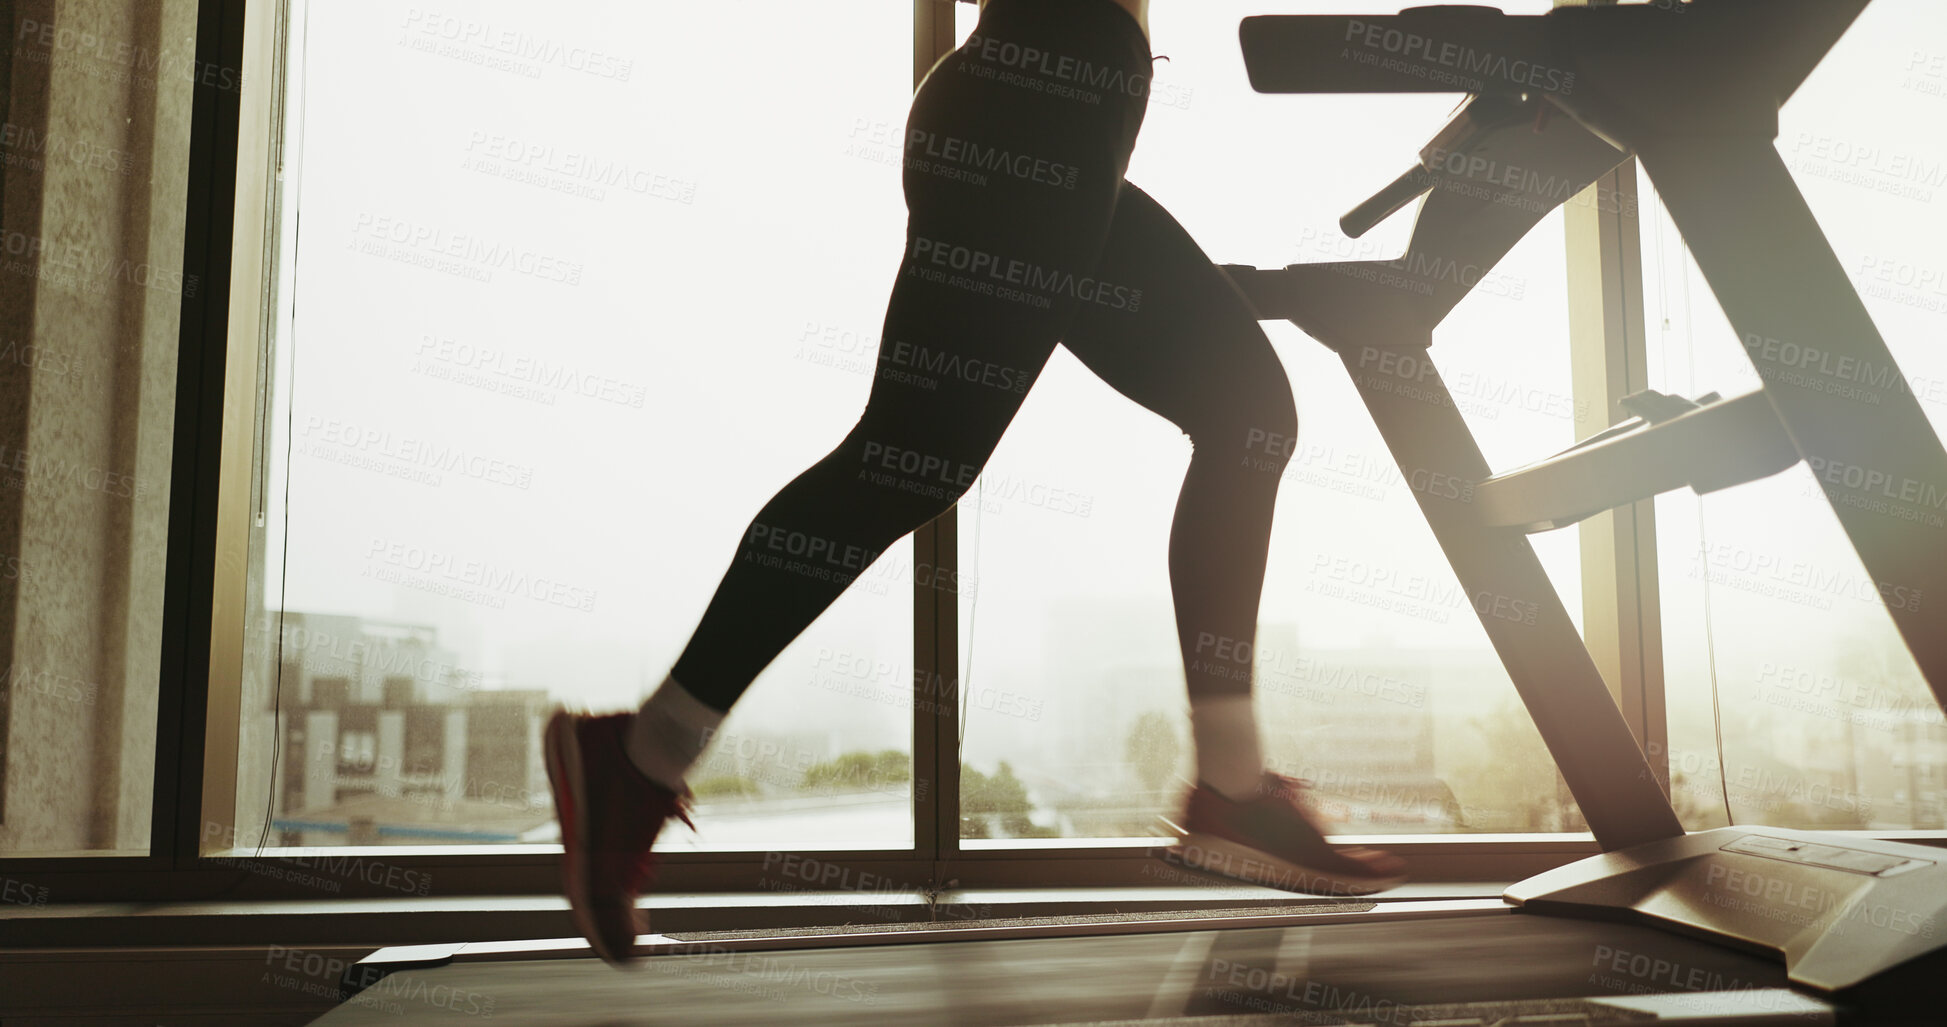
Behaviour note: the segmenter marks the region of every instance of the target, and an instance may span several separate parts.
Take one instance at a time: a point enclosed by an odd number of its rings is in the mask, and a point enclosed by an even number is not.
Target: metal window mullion
[[[283,47],[290,21],[289,1],[246,4],[238,61],[243,83],[234,154],[236,171],[232,234],[224,240],[235,262],[227,307],[219,313],[227,329],[223,336],[225,378],[221,394],[208,413],[221,426],[221,456],[215,464],[215,564],[210,605],[208,674],[202,722],[185,728],[203,736],[193,764],[183,766],[184,779],[198,786],[181,790],[179,801],[195,805],[194,834],[175,840],[178,866],[192,865],[213,837],[227,847],[233,840],[241,731],[245,636],[249,622],[250,538],[255,511],[252,492],[260,459],[263,355],[274,309],[278,225],[275,219],[280,189],[276,155],[283,128]],[[188,823],[190,810],[176,814]]]
[[[935,888],[944,883],[937,879],[943,864],[959,855],[958,591],[935,588],[940,581],[957,581],[957,509],[950,509],[913,534],[914,661],[912,719],[914,772],[913,825],[916,856],[932,863]],[[952,0],[913,0],[914,46],[913,82],[915,89],[934,65],[955,47],[955,6]]]
[[[1585,437],[1627,417],[1618,400],[1648,387],[1635,160],[1629,160],[1596,182],[1564,208],[1571,331],[1571,356],[1577,439]],[[1622,712],[1661,780],[1667,780],[1667,718],[1664,692],[1653,499],[1644,499],[1586,520],[1580,525],[1585,639]]]
[[[1622,396],[1648,387],[1636,160],[1631,157],[1564,207],[1571,328],[1571,354],[1576,436],[1579,440],[1626,417],[1617,402]],[[1632,730],[1668,794],[1668,744],[1653,498],[1592,517],[1580,524],[1585,640]],[[1554,0],[1554,6],[1611,6],[1617,0]]]

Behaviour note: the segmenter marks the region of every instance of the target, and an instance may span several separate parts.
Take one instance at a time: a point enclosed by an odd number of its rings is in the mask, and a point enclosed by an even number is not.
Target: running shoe
[[[563,886],[578,927],[602,960],[619,967],[634,961],[634,939],[647,931],[647,919],[636,906],[637,897],[652,883],[658,859],[651,848],[666,821],[673,816],[694,828],[688,814],[688,791],[680,794],[644,776],[629,759],[623,745],[634,713],[591,715],[560,710],[551,717],[544,732],[544,753],[563,844]]]
[[[1181,837],[1162,856],[1169,862],[1226,878],[1289,891],[1333,896],[1364,895],[1394,887],[1405,881],[1406,861],[1390,853],[1360,847],[1334,848],[1325,839],[1300,794],[1310,788],[1307,781],[1266,773],[1254,795],[1236,801],[1199,782],[1188,795],[1183,823],[1171,825]]]

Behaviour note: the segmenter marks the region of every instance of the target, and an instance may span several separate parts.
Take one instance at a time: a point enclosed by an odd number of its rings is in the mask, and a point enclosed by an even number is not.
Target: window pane
[[[1778,475],[1703,497],[1680,491],[1658,498],[1657,521],[1674,805],[1691,829],[1737,823],[1876,829],[1947,827],[1947,727],[1872,583],[1806,464]],[[1947,231],[1947,77],[1938,40],[1947,39],[1947,11],[1926,0],[1882,0],[1871,5],[1782,111],[1778,148],[1937,433],[1947,426],[1947,356],[1939,347],[1947,306],[1939,241]],[[1748,392],[1762,383],[1644,177],[1645,286],[1653,388],[1684,394]]]
[[[1176,427],[1129,402],[1059,350],[960,513],[962,572],[978,582],[977,602],[962,604],[966,728],[965,837],[1131,838],[1152,833],[1156,815],[1175,813],[1193,765],[1166,558],[1172,516],[1191,446]],[[1314,780],[1333,831],[1356,834],[1586,830],[1447,561],[1338,358],[1286,324],[1265,325],[1298,399],[1300,438],[1280,492],[1256,643],[1257,706],[1267,758],[1278,771]],[[1238,1],[1159,6],[1151,13],[1157,78],[1129,177],[1170,209],[1214,260],[1274,267],[1291,263],[1398,257],[1412,223],[1406,212],[1357,242],[1338,232],[1338,217],[1400,174],[1447,119],[1459,96],[1263,96],[1250,91],[1238,49],[1237,21],[1263,7]],[[1547,217],[1449,318],[1431,351],[1491,466],[1506,470],[1574,443],[1561,213]],[[1580,623],[1578,534],[1571,529],[1534,537],[1545,566]],[[1549,3],[1504,4],[1511,13],[1543,13]]]
[[[810,12],[801,4],[467,5],[463,14],[337,0],[309,5],[293,119],[295,163],[283,278],[268,514],[253,562],[261,646],[245,693],[237,842],[278,844],[551,842],[556,839],[537,731],[554,702],[611,710],[635,704],[673,664],[760,504],[843,437],[860,414],[903,227],[894,144],[911,88],[911,20],[907,11]],[[691,780],[700,800],[699,834],[671,831],[663,848],[910,847],[911,545],[901,543],[760,678]]]
[[[183,218],[195,60],[195,5],[62,5],[13,8],[9,105],[0,136],[0,251],[0,527],[0,855],[147,854],[150,842],[165,563],[180,310],[184,295],[208,287],[183,271]],[[16,887],[0,897],[0,905],[50,900]]]

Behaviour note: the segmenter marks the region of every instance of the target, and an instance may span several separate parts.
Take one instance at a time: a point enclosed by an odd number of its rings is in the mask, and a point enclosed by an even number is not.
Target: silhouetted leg
[[[1016,2],[990,5],[974,38],[935,68],[920,89],[907,124],[905,190],[910,216],[904,257],[889,305],[874,384],[864,416],[837,448],[781,490],[755,517],[671,678],[704,706],[720,712],[886,548],[953,505],[983,466],[1079,306],[1099,301],[1089,275],[1100,259],[1146,100],[1149,54],[1135,22],[1113,5]],[[1086,81],[1128,83],[1123,89],[1083,87],[1075,68],[1113,71]],[[1024,65],[1018,56],[1031,50],[1048,58]],[[1037,88],[1028,85],[1045,73],[1057,76]]]
[[[1189,691],[1193,699],[1201,695],[1248,696],[1251,685],[1251,660],[1277,490],[1294,445],[1298,418],[1286,372],[1246,301],[1164,208],[1140,189],[1126,182],[1098,276],[1143,290],[1138,313],[1086,307],[1063,341],[1087,367],[1118,391],[1174,423],[1193,443],[1192,457],[1179,497],[1170,541],[1170,580]]]
[[[1258,884],[1320,894],[1362,893],[1395,885],[1406,869],[1399,857],[1366,848],[1333,848],[1298,794],[1303,783],[1265,775],[1251,695],[1256,628],[1278,486],[1295,446],[1297,416],[1287,375],[1246,300],[1160,205],[1133,185],[1125,184],[1098,276],[1143,290],[1138,314],[1086,307],[1063,341],[1090,369],[1123,394],[1172,421],[1189,436],[1194,449],[1173,520],[1169,565],[1182,657],[1185,666],[1200,786],[1191,792],[1182,821],[1186,834],[1169,853],[1182,864]]]

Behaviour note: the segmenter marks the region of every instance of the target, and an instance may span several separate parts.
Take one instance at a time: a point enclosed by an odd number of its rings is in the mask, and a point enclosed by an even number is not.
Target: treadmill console
[[[1804,865],[1880,877],[1887,877],[1925,866],[1933,866],[1933,861],[1876,851],[1754,834],[1741,837],[1721,847],[1723,851],[1759,856]]]

